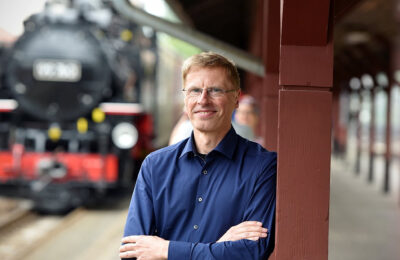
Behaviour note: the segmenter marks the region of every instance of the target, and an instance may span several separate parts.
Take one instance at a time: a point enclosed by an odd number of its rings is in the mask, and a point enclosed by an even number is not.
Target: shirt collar
[[[224,155],[230,159],[232,159],[238,140],[238,136],[235,131],[233,127],[231,126],[230,130],[228,132],[225,136],[213,151],[210,152],[216,151]],[[192,133],[185,145],[180,156],[181,157],[188,153],[190,153],[194,154],[197,152],[194,143],[194,134],[192,130]]]

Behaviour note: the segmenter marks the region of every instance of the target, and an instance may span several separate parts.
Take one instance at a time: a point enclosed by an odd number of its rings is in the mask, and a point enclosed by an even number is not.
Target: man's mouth
[[[213,115],[217,112],[213,110],[199,110],[201,111],[197,111],[194,113],[203,118],[205,118]]]

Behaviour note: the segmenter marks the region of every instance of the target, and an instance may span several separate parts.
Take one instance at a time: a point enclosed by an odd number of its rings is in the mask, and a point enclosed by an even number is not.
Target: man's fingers
[[[259,237],[250,237],[246,239],[250,240],[255,241],[259,240]]]
[[[268,229],[262,227],[262,223],[258,221],[244,221],[235,226],[231,227],[217,242],[230,241],[235,241],[243,239],[256,240],[260,239],[258,238],[263,238],[268,236]]]
[[[248,226],[246,227],[238,227],[236,230],[236,232],[241,233],[250,232],[254,232],[267,233],[268,231],[268,229],[258,226]]]
[[[134,251],[136,243],[127,243],[121,246],[120,247],[119,251],[122,252],[130,251]]]
[[[138,236],[134,235],[136,236],[127,236],[122,238],[121,242],[124,243],[133,243],[137,242],[137,240],[142,236]]]
[[[133,251],[127,251],[125,252],[121,252],[119,255],[120,258],[131,258],[139,256],[137,254],[137,252]]]
[[[257,232],[244,232],[246,233],[241,233],[241,235],[240,239],[248,239],[254,237],[267,237],[267,233]]]
[[[245,221],[243,222],[242,222],[239,224],[235,226],[239,227],[254,226],[262,226],[262,223],[258,221]]]

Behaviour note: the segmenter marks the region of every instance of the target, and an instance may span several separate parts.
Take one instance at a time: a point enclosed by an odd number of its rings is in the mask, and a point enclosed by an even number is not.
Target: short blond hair
[[[225,69],[228,78],[233,85],[235,89],[240,89],[240,79],[238,71],[234,62],[230,60],[219,54],[211,52],[203,52],[192,56],[185,60],[182,66],[182,74],[183,86],[185,83],[185,81],[188,74],[193,67],[208,68],[215,68],[219,67]]]

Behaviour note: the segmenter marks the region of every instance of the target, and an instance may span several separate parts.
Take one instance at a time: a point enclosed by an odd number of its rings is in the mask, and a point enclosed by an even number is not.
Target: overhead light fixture
[[[351,45],[355,45],[363,43],[370,41],[370,37],[371,38],[369,33],[360,31],[352,31],[345,36],[345,43]]]
[[[361,82],[365,89],[372,89],[374,86],[374,82],[373,77],[369,74],[363,74],[361,77]]]
[[[352,77],[349,82],[349,85],[352,90],[359,90],[361,87],[361,83],[360,79],[356,77]]]
[[[389,85],[388,78],[386,74],[387,73],[382,72],[378,72],[380,73],[377,73],[376,77],[376,81],[379,86],[383,87],[387,87]]]

